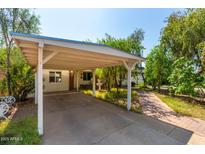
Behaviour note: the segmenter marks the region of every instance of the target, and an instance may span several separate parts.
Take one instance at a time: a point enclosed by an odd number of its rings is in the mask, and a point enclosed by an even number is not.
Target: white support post
[[[35,73],[35,104],[39,103],[38,102],[38,79],[37,70]]]
[[[92,72],[93,78],[92,77],[93,83],[93,95],[97,94],[96,93],[96,86],[95,79],[96,81],[95,76],[95,70],[96,72],[95,68]]]
[[[127,82],[127,110],[129,111],[131,108],[131,72],[132,72],[131,68],[129,68],[127,70],[128,72],[127,79],[128,77]]]
[[[79,90],[79,71],[76,71],[76,79],[77,77],[76,82],[76,87],[78,93]]]
[[[41,42],[39,43],[38,54],[38,64],[37,68],[38,80],[38,129],[39,135],[43,135],[43,48],[44,44]]]
[[[131,76],[132,70],[133,70],[135,66],[138,61],[133,63],[132,61],[132,63],[130,62],[131,63],[123,61],[124,65],[127,70],[127,74],[128,72],[127,77],[127,110],[129,111],[131,108]]]

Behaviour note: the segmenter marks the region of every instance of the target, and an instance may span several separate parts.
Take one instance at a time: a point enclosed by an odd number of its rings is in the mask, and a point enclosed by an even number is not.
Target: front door
[[[74,72],[73,71],[69,71],[69,90],[73,90],[74,88]]]

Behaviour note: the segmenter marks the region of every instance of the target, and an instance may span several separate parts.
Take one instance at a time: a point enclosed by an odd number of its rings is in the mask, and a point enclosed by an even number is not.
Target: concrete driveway
[[[98,100],[93,97],[79,93],[66,93],[46,94],[44,97],[44,129],[43,144],[84,144],[88,145],[93,144],[104,144],[108,145],[113,144],[187,144],[192,136],[192,132],[158,120],[153,119],[143,115],[129,112],[121,108],[111,104]]]

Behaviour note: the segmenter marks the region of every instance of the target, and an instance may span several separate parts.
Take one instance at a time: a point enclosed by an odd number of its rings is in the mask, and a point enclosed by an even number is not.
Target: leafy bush
[[[6,79],[5,78],[1,80],[0,81],[0,94],[3,95],[4,94],[5,96],[7,92],[7,88]]]
[[[93,95],[93,92],[90,90],[83,90],[83,92],[84,94]]]
[[[11,60],[12,64],[10,71],[11,77],[11,84],[12,94],[16,99],[20,101],[24,101],[29,93],[31,93],[34,89],[34,74],[31,67],[27,64],[24,58],[18,48],[17,50],[16,48],[12,50]],[[5,95],[7,95],[7,84],[6,79],[4,79],[0,81],[0,92],[4,94]],[[5,63],[6,60],[4,59],[5,57],[5,50],[2,49],[0,56],[2,60],[3,58]],[[2,63],[3,67],[5,67],[5,64],[3,64]],[[22,60],[19,60],[20,59]]]
[[[196,69],[195,61],[193,60],[189,60],[183,57],[181,57],[174,62],[172,66],[173,68],[173,70],[171,74],[168,79],[170,80],[171,85],[169,88],[169,89],[172,94],[187,94],[193,96],[197,96],[198,93],[197,93],[196,89],[203,89],[204,87],[203,82],[205,79],[202,75],[197,72]]]
[[[127,90],[125,89],[118,89],[117,91],[117,88],[112,88],[109,92],[105,90],[103,91],[96,91],[95,97],[104,101],[112,103],[119,106],[123,108],[126,108],[127,106]],[[137,112],[140,113],[142,112],[142,106],[138,103],[136,103],[137,96],[137,92],[136,91],[132,91],[131,98],[132,98],[132,102],[131,111]],[[94,96],[93,95],[93,94],[92,90],[83,90],[83,93],[86,94]]]

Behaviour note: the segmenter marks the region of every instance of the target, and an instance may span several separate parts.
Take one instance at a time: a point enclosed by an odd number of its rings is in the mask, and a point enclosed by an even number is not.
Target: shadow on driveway
[[[89,145],[94,144],[117,145],[121,144],[134,145],[142,144],[155,145],[170,145],[187,144],[192,136],[192,132],[176,126],[151,118],[141,114],[133,113],[109,103],[104,102],[93,97],[81,93],[77,93],[73,93],[51,94],[46,94],[44,97],[44,129],[43,144],[84,144]]]

